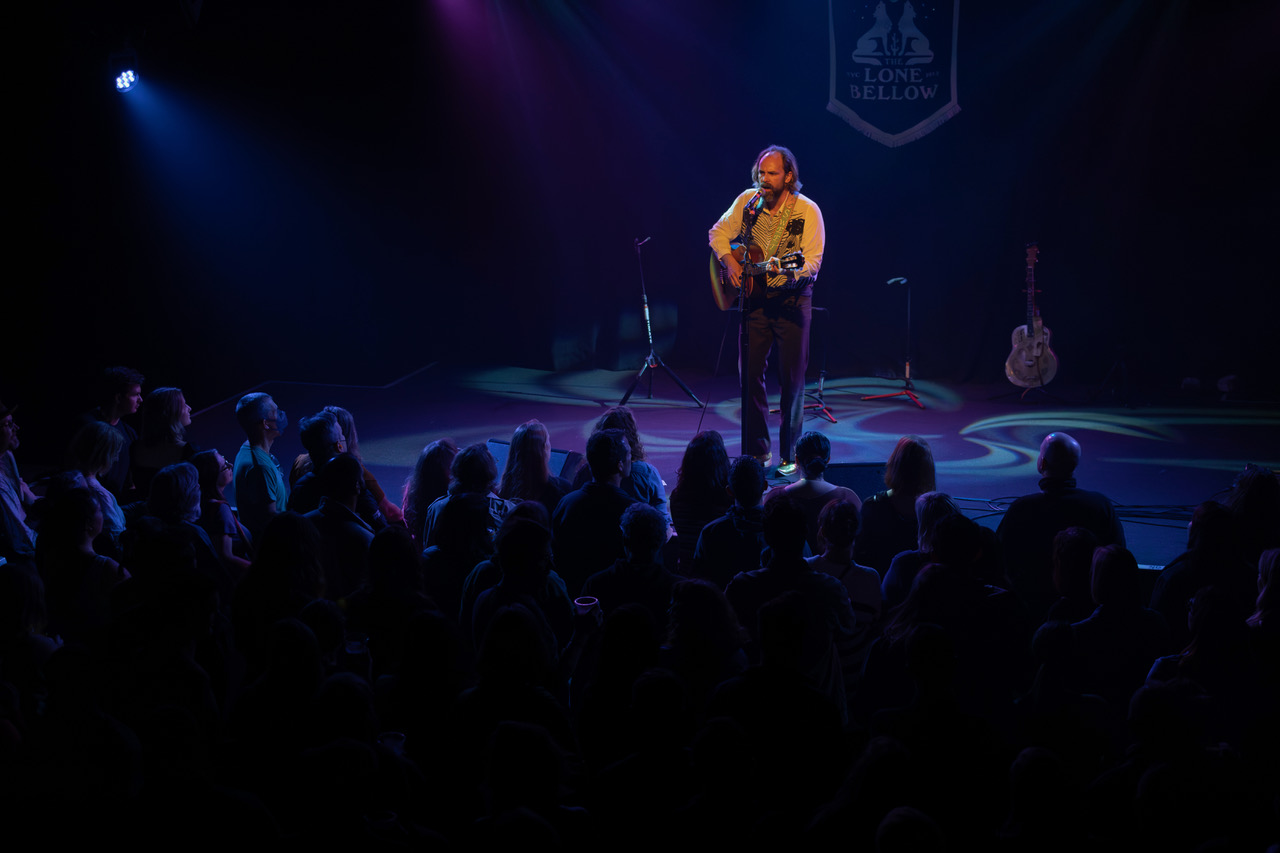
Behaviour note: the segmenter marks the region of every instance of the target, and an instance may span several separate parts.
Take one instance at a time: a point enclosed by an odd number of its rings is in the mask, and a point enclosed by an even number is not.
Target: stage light
[[[137,70],[138,64],[136,52],[131,49],[125,49],[111,54],[109,58],[109,70],[117,91],[123,93],[130,91],[138,85],[139,80]]]

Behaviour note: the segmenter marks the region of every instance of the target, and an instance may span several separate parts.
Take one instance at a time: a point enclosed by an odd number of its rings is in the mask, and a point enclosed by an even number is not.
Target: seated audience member
[[[1261,655],[1250,634],[1247,621],[1240,617],[1238,603],[1232,594],[1217,586],[1206,586],[1196,591],[1190,601],[1187,621],[1190,627],[1190,639],[1180,653],[1169,655],[1154,661],[1145,684],[1166,683],[1179,679],[1190,679],[1204,691],[1208,699],[1205,710],[1212,743],[1228,743],[1238,748],[1245,746],[1245,738],[1265,724],[1259,713],[1273,714],[1278,710],[1268,688]]]
[[[430,443],[421,451],[415,463],[413,470],[404,483],[402,499],[402,511],[405,525],[421,548],[425,539],[424,526],[428,507],[436,500],[447,494],[451,480],[451,467],[459,449],[451,438],[444,438]]]
[[[1187,551],[1177,557],[1161,571],[1156,581],[1149,606],[1163,615],[1170,630],[1171,640],[1175,648],[1184,648],[1191,638],[1188,622],[1188,603],[1199,589],[1213,585],[1235,605],[1237,614],[1242,621],[1252,612],[1257,590],[1255,565],[1248,564],[1240,557],[1237,518],[1228,508],[1214,501],[1205,501],[1195,508],[1188,530]]]
[[[1088,618],[1096,606],[1093,602],[1090,586],[1090,577],[1093,554],[1098,546],[1096,537],[1084,527],[1069,527],[1055,535],[1053,545],[1053,575],[1054,589],[1060,598],[1050,609],[1044,621],[1062,621],[1069,624]]]
[[[548,730],[565,753],[576,753],[576,741],[566,711],[548,688],[557,686],[555,651],[549,644],[550,639],[538,617],[523,604],[499,608],[494,614],[478,650],[478,683],[457,697],[454,719],[450,727],[452,745],[458,750],[460,779],[456,783],[472,791],[479,790],[483,753],[494,732],[502,722],[512,720],[539,725]]]
[[[721,588],[710,582],[700,579],[687,579],[673,586],[666,640],[659,653],[659,664],[675,673],[684,684],[690,708],[698,725],[703,722],[707,704],[716,687],[725,680],[745,672],[750,663],[744,648],[751,640]]]
[[[1257,581],[1258,593],[1254,611],[1246,622],[1272,673],[1280,673],[1280,581],[1280,573],[1276,572],[1280,564],[1280,549],[1269,549],[1259,558]]]
[[[570,595],[576,597],[583,581],[625,555],[619,522],[623,513],[636,500],[619,487],[631,468],[630,446],[623,431],[610,429],[594,433],[587,442],[587,460],[593,480],[562,498],[552,517],[556,569],[565,581]]]
[[[855,547],[854,558],[859,564],[871,567],[883,578],[896,554],[918,547],[918,528],[915,503],[919,495],[936,489],[935,465],[931,450],[926,440],[912,434],[899,439],[888,460],[885,471],[886,490],[867,498],[862,505],[861,528]]]
[[[38,574],[18,565],[7,563],[0,566],[0,660],[3,664],[3,682],[0,686],[0,693],[3,697],[5,758],[11,763],[16,756],[10,750],[30,748],[29,744],[19,744],[25,735],[23,722],[38,719],[47,701],[46,667],[51,657],[61,644],[58,631],[48,628],[47,596],[44,584]],[[87,505],[96,506],[96,502],[89,495]]]
[[[1042,475],[1039,492],[1016,499],[1009,507],[1001,521],[997,531],[1007,578],[1013,591],[1021,598],[1034,619],[1041,620],[1054,600],[1052,581],[1052,542],[1058,531],[1074,526],[1089,528],[1103,546],[1115,544],[1123,547],[1125,543],[1123,528],[1111,501],[1103,494],[1077,488],[1074,474],[1080,462],[1081,450],[1079,443],[1066,433],[1057,432],[1047,435],[1041,445],[1037,468]]]
[[[816,554],[821,550],[817,540],[818,519],[824,507],[833,500],[848,501],[861,511],[862,501],[853,490],[827,482],[824,478],[824,473],[830,463],[831,443],[824,434],[810,431],[803,434],[795,445],[795,461],[802,475],[796,482],[774,488],[766,495],[765,502],[784,494],[799,502],[806,514],[806,537],[811,551]]]
[[[344,408],[332,404],[324,408],[336,417],[345,437],[346,451],[356,457],[361,463],[365,486],[364,493],[368,495],[385,521],[398,524],[403,522],[403,511],[388,496],[377,480],[364,464],[360,451],[358,434],[353,414]]]
[[[608,429],[622,431],[626,438],[631,452],[631,472],[623,478],[620,488],[634,499],[646,503],[662,512],[670,524],[671,519],[664,483],[659,473],[645,458],[644,448],[633,413],[627,406],[616,406],[607,410],[598,420],[593,429],[593,434]],[[589,465],[579,471],[574,487],[582,487],[590,477]]]
[[[94,552],[94,542],[104,526],[102,508],[96,494],[87,488],[75,488],[48,499],[37,549],[37,559],[44,584],[48,613],[49,636],[61,636],[67,640],[96,639],[107,626],[111,612],[111,594],[114,587],[130,576],[113,558]]]
[[[1138,566],[1131,552],[1119,545],[1108,545],[1096,549],[1091,572],[1091,591],[1097,608],[1089,618],[1073,624],[1076,650],[1079,687],[1083,692],[1095,693],[1108,701],[1113,715],[1123,719],[1132,695],[1143,683],[1153,661],[1172,652],[1169,630],[1164,618],[1157,612],[1143,607]]]
[[[668,528],[666,520],[659,511],[644,503],[636,502],[624,511],[620,521],[625,556],[606,569],[591,575],[582,586],[582,595],[598,598],[605,618],[621,605],[638,604],[648,609],[658,626],[664,626],[673,586],[683,578],[667,570],[661,563],[661,550],[667,539]]]
[[[844,774],[848,757],[845,753],[840,705],[824,692],[811,677],[813,635],[825,633],[813,620],[811,604],[802,592],[791,589],[762,604],[758,610],[759,662],[741,675],[726,680],[715,690],[708,709],[710,717],[728,717],[743,727],[752,745],[753,758],[760,764],[761,795],[771,810],[786,814],[804,814],[807,819],[814,803],[824,802],[833,795]]]
[[[368,572],[368,552],[374,537],[374,530],[356,512],[357,499],[364,486],[363,467],[353,455],[344,452],[328,461],[318,474],[317,482],[321,496],[319,507],[303,516],[315,525],[321,536],[327,596],[334,601],[343,600],[365,583]]]
[[[191,461],[198,473],[201,493],[201,511],[198,522],[209,537],[214,549],[234,576],[241,577],[249,565],[250,545],[248,533],[238,521],[224,495],[225,487],[231,483],[233,465],[216,450],[208,450],[195,454]]]
[[[368,574],[365,585],[347,597],[347,630],[367,634],[375,673],[379,675],[396,670],[402,658],[410,622],[419,611],[436,609],[436,604],[424,593],[421,553],[407,530],[399,525],[390,525],[374,535],[368,551]]]
[[[762,522],[763,537],[771,553],[766,567],[737,574],[727,586],[726,595],[752,639],[752,648],[759,648],[758,615],[764,604],[791,590],[802,595],[809,630],[805,632],[799,665],[800,672],[839,708],[843,720],[846,706],[841,662],[836,645],[855,633],[857,622],[846,590],[841,582],[825,572],[817,571],[805,559],[805,511],[798,502],[783,495],[765,504]]]
[[[477,567],[491,558],[494,553],[496,539],[492,509],[487,495],[475,493],[452,495],[435,503],[444,505],[435,514],[435,542],[422,551],[424,583],[426,592],[451,619],[461,612],[461,600],[466,582]]]
[[[247,439],[238,451],[234,462],[233,475],[234,495],[240,520],[256,544],[271,517],[286,510],[288,492],[278,461],[271,454],[271,447],[287,426],[287,416],[267,393],[256,392],[244,396],[236,405],[236,418]]]
[[[501,582],[503,575],[501,560],[496,550],[490,557],[477,563],[463,583],[462,596],[457,618],[460,631],[469,640],[472,636],[472,616],[475,602],[481,593]],[[530,520],[550,530],[550,515],[541,503],[534,501],[522,501],[514,506],[504,518],[495,540],[495,546],[518,519]],[[570,601],[564,580],[553,570],[548,573],[545,589],[538,601],[562,600],[566,602]]]
[[[851,711],[855,719],[868,722],[873,714],[881,709],[906,706],[911,700],[915,688],[908,669],[908,640],[917,627],[928,624],[938,625],[945,631],[961,658],[958,664],[959,679],[967,695],[966,707],[989,700],[978,694],[979,674],[990,665],[987,658],[990,642],[986,641],[990,611],[986,592],[966,568],[932,562],[918,574],[905,601],[891,613],[880,638],[875,641],[869,653],[861,684]],[[962,516],[955,516],[957,522],[975,524]]]
[[[110,469],[99,478],[102,486],[119,500],[131,500],[134,486],[132,481],[130,449],[138,437],[138,432],[123,419],[137,413],[142,401],[141,387],[145,377],[137,371],[126,367],[112,367],[105,370],[100,377],[96,394],[98,406],[80,416],[77,431],[90,423],[99,422],[107,424],[120,435],[122,443],[122,450]]]
[[[635,681],[657,664],[659,647],[665,628],[660,632],[648,609],[638,604],[623,604],[603,619],[600,636],[599,653],[589,678],[580,671],[574,673],[574,696],[577,701],[575,712],[579,736],[591,767],[602,768],[631,753],[639,732],[630,724],[634,721],[633,688]]]
[[[845,586],[856,621],[853,632],[840,640],[839,652],[843,667],[846,693],[853,692],[860,677],[867,653],[878,632],[879,622],[883,607],[879,575],[871,568],[858,565],[852,557],[860,521],[859,507],[848,501],[834,499],[826,505],[819,518],[818,540],[822,549],[820,554],[806,560],[812,570],[823,572],[839,580]]]
[[[123,450],[124,442],[120,432],[105,422],[93,422],[82,428],[72,440],[67,457],[68,466],[82,474],[86,485],[97,497],[102,508],[104,519],[103,531],[96,546],[99,551],[115,557],[121,554],[120,538],[126,528],[126,517],[114,494],[112,494],[99,479],[110,471]]]
[[[147,496],[151,479],[161,468],[180,462],[189,462],[194,454],[194,447],[186,441],[186,429],[191,425],[191,410],[180,389],[171,387],[156,388],[147,395],[141,406],[141,437],[129,448],[134,486],[141,496]]]
[[[1254,566],[1264,550],[1280,547],[1280,477],[1271,469],[1251,463],[1247,465],[1235,481],[1224,502],[1236,517],[1239,534],[1238,548],[1242,559]]]
[[[573,490],[571,484],[561,477],[553,476],[550,469],[551,449],[549,434],[545,426],[537,420],[531,420],[518,427],[513,434],[498,491],[499,496],[512,503],[529,500],[540,502],[551,515],[564,495]]]
[[[221,598],[221,606],[229,607],[233,591],[242,574],[224,563],[217,553],[207,533],[196,522],[200,514],[202,497],[197,469],[190,463],[179,463],[162,468],[153,478],[146,508],[146,517],[131,530],[135,551],[147,547],[147,540],[165,539],[170,545],[189,546],[194,555],[196,572],[214,585]]]
[[[1027,690],[1015,700],[1014,712],[1019,732],[1017,743],[1050,748],[1059,754],[1084,778],[1096,773],[1105,758],[1114,756],[1113,738],[1105,724],[1108,714],[1108,704],[1097,695],[1082,693],[1074,684],[1074,635],[1069,622],[1055,620],[1044,623],[1034,633],[1031,648],[1033,677]]]
[[[509,606],[523,606],[534,617],[547,648],[555,659],[570,640],[573,628],[572,605],[567,596],[561,596],[548,580],[552,567],[551,535],[549,530],[529,519],[518,519],[505,526],[498,544],[497,556],[503,568],[501,582],[480,593],[476,599],[471,618],[472,641],[479,648],[496,613]]]
[[[13,452],[20,444],[18,435],[19,427],[12,416],[17,407],[8,407],[0,402],[0,556],[11,563],[30,566],[35,554],[35,533],[27,523],[27,512],[37,498],[20,476]]]
[[[739,572],[753,570],[760,567],[764,547],[762,498],[767,487],[767,482],[763,466],[754,457],[744,456],[735,460],[730,470],[729,487],[735,502],[727,513],[704,527],[699,537],[694,556],[694,574],[722,588]]]
[[[429,547],[435,545],[440,532],[438,525],[439,516],[451,502],[460,501],[485,507],[489,517],[487,526],[491,536],[495,534],[510,505],[495,493],[498,473],[495,460],[485,444],[477,443],[465,447],[454,457],[451,467],[451,480],[447,494],[433,502],[427,510],[424,522],[424,546]]]
[[[305,453],[297,456],[290,472],[290,509],[305,514],[318,508],[321,496],[317,477],[329,460],[346,451],[346,438],[334,414],[323,410],[310,417],[303,417],[299,422],[299,434]]]
[[[536,840],[540,838],[562,849],[583,850],[595,842],[598,824],[594,815],[565,801],[570,762],[549,731],[540,725],[504,720],[496,728],[486,751],[484,789],[486,793],[486,814],[473,825],[470,840],[475,849],[506,849],[519,845],[544,846]]]
[[[729,476],[730,464],[722,436],[716,430],[704,430],[696,435],[687,446],[677,473],[677,482],[669,497],[669,506],[678,552],[678,572],[687,575],[692,574],[695,548],[703,527],[728,512],[733,503],[729,488]]]
[[[905,662],[912,686],[912,696],[902,704],[881,709],[869,721],[873,735],[890,737],[906,746],[913,755],[915,802],[921,802],[956,839],[956,849],[978,849],[969,845],[988,835],[996,814],[987,815],[994,793],[1005,788],[1009,756],[989,719],[969,708],[964,700],[964,654],[951,634],[936,624],[924,623],[914,626],[904,640]],[[919,848],[905,847],[893,849],[914,850]]]
[[[244,656],[248,678],[255,678],[263,669],[268,631],[279,620],[297,617],[309,602],[324,595],[325,589],[322,540],[314,525],[301,515],[289,511],[275,515],[257,540],[255,555],[247,574],[235,591],[232,612],[235,642]]]
[[[961,514],[958,506],[950,496],[940,492],[930,492],[920,495],[916,500],[917,528],[917,548],[896,555],[882,581],[881,590],[886,609],[892,609],[904,601],[917,574],[928,563],[937,561],[934,538],[938,524],[945,518]]]

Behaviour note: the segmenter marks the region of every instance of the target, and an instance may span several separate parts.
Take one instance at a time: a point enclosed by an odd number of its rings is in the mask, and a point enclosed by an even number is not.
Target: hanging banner
[[[961,110],[957,102],[956,49],[960,0],[829,0],[831,72],[828,109],[871,138],[889,147],[901,146],[926,135]]]

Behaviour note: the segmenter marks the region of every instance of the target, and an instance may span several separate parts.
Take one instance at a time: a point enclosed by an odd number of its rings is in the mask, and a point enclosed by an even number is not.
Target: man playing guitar
[[[741,451],[768,464],[771,460],[765,375],[768,355],[774,341],[778,341],[781,383],[780,474],[794,472],[794,447],[802,426],[805,373],[808,361],[812,287],[823,258],[825,231],[821,212],[814,202],[799,192],[801,185],[794,155],[786,148],[770,145],[756,158],[750,171],[754,186],[739,195],[709,231],[709,245],[721,264],[727,284],[733,288],[745,289],[748,331],[746,377],[749,398],[743,413],[746,444]],[[747,269],[744,279],[744,260],[759,263]],[[734,254],[734,243],[739,243],[741,259]],[[799,267],[787,263],[788,259],[802,260]]]

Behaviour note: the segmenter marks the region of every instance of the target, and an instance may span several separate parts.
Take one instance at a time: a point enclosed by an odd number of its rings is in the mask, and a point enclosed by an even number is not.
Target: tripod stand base
[[[861,400],[866,401],[871,400],[884,399],[901,396],[906,396],[921,409],[925,409],[926,407],[912,390],[903,390],[901,391],[887,394],[863,396]]]
[[[804,403],[803,412],[811,412],[833,424],[839,423],[829,408],[825,404],[821,392],[805,392],[804,396],[815,402]],[[770,414],[779,414],[782,409],[770,409]]]
[[[701,408],[705,406],[691,389],[651,350],[643,365],[624,395],[618,405],[622,406],[626,404],[647,372],[655,368],[660,368],[690,397],[697,406]],[[652,377],[650,377],[649,397],[652,397]]]
[[[997,394],[987,399],[992,401],[1009,399],[1016,396],[1019,402],[1032,402],[1035,398],[1028,399],[1028,395],[1030,395],[1034,392],[1038,392],[1038,396],[1045,398],[1050,402],[1059,405],[1067,405],[1066,401],[1046,391],[1044,385],[1039,385],[1035,386],[1028,386],[1019,391],[1015,389],[1002,394]]]
[[[915,394],[912,383],[910,379],[903,379],[904,385],[901,391],[883,394],[862,396],[861,400],[865,401],[892,398],[902,396],[908,397],[911,401],[921,409],[926,409],[925,405],[920,401],[919,397]]]

